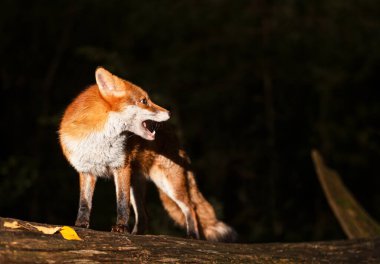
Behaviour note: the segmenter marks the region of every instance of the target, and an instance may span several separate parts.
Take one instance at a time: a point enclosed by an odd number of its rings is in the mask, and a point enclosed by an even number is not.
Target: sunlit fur
[[[211,241],[230,242],[236,241],[237,235],[235,231],[228,225],[217,219],[214,209],[211,204],[207,201],[198,189],[189,159],[179,143],[178,139],[170,126],[164,123],[158,131],[156,141],[147,141],[137,137],[132,137],[128,139],[127,145],[128,159],[132,166],[132,178],[137,177],[153,181],[157,187],[165,209],[176,223],[187,230],[188,235],[197,238],[203,238]],[[142,212],[135,215],[135,226],[142,222],[146,222],[145,208],[134,208],[135,212]],[[143,229],[138,231],[143,234]],[[139,206],[145,206],[141,202]],[[132,205],[136,207],[136,203]]]
[[[163,123],[156,134],[149,130],[143,125],[143,121],[150,120],[160,122],[169,119],[168,111],[153,103],[144,90],[112,74],[103,68],[99,68],[96,72],[96,85],[91,86],[83,92],[70,104],[66,110],[61,123],[59,132],[61,146],[66,157],[80,175],[80,204],[76,222],[76,226],[89,227],[90,215],[92,204],[92,197],[97,177],[109,177],[114,179],[115,183],[117,199],[117,220],[113,230],[117,232],[125,232],[127,228],[130,200],[135,212],[135,222],[134,233],[144,233],[147,220],[144,201],[145,185],[146,180],[154,181],[159,190],[161,199],[166,209],[175,222],[186,229],[188,236],[195,238],[204,238],[208,240],[231,242],[236,239],[236,233],[232,228],[217,219],[213,208],[198,190],[193,173],[190,168],[190,160],[180,145],[176,136],[172,129]]]
[[[156,105],[150,101],[148,105],[140,104],[140,98],[148,98],[148,94],[140,88],[115,76],[110,85],[118,87],[101,87],[100,84],[91,86],[78,96],[69,106],[66,110],[62,120],[59,132],[61,145],[66,156],[71,164],[78,172],[89,173],[99,177],[105,176],[109,175],[110,168],[118,168],[124,166],[125,160],[124,144],[126,139],[122,133],[126,131],[132,132],[145,138],[147,131],[141,126],[144,120],[164,121],[169,118],[168,111]],[[105,76],[109,78],[114,77],[106,72]],[[113,97],[112,92],[118,92]],[[106,93],[103,91],[109,89]]]
[[[129,217],[130,185],[130,177],[131,173],[130,166],[127,162],[127,153],[125,149],[126,139],[125,132],[131,132],[147,140],[155,139],[155,134],[144,125],[146,120],[151,120],[159,122],[169,119],[169,112],[151,101],[146,92],[139,87],[114,75],[103,68],[98,68],[95,73],[96,83],[85,90],[67,107],[61,122],[59,131],[60,141],[64,155],[80,175],[80,199],[76,225],[83,227],[89,227],[92,197],[97,177],[112,177],[115,183],[117,198],[117,220],[113,230],[120,232],[126,231]]]

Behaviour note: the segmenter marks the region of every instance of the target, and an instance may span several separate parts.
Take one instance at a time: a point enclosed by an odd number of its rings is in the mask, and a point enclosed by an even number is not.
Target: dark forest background
[[[193,162],[200,188],[216,209],[219,216],[237,229],[243,242],[331,240],[345,238],[327,203],[316,177],[310,157],[311,147],[320,149],[330,165],[338,170],[349,189],[375,219],[380,220],[380,181],[379,177],[380,137],[378,126],[380,118],[379,90],[380,52],[380,2],[367,0],[357,1],[335,0],[302,1],[298,0],[264,1],[191,0],[187,1],[62,0],[48,1],[1,0],[0,13],[0,134],[0,216],[57,224],[74,224],[78,202],[78,177],[61,153],[57,138],[58,125],[65,107],[86,86],[94,82],[94,71],[99,64],[149,91],[154,101],[174,111],[172,121],[179,127],[179,133]],[[116,218],[113,182],[99,181],[95,192],[92,222],[94,229],[108,230]],[[182,231],[174,227],[162,209],[156,190],[151,185],[148,199],[152,233],[184,235]]]

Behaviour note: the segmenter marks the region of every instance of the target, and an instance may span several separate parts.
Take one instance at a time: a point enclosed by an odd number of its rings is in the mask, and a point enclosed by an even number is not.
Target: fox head
[[[147,93],[139,87],[114,75],[102,67],[98,67],[95,73],[96,82],[100,93],[103,99],[108,103],[111,110],[117,117],[118,122],[124,122],[126,130],[127,130],[148,140],[155,140],[155,122],[160,122],[168,120],[170,116],[169,111],[157,105],[151,101]]]

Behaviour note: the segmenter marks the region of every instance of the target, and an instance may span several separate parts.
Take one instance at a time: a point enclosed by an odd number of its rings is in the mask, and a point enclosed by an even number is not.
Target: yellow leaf
[[[16,229],[21,228],[21,227],[18,223],[17,221],[9,222],[5,221],[4,223],[4,227],[6,227]]]
[[[59,232],[61,233],[64,239],[69,240],[81,240],[81,239],[77,234],[73,228],[67,226],[63,226],[60,230]]]
[[[36,229],[44,233],[44,234],[48,234],[50,235],[54,234],[62,228],[60,227],[49,227],[39,226],[35,226],[33,225]]]

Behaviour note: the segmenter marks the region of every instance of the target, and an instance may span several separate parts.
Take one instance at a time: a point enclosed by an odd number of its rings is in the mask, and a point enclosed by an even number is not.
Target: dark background
[[[202,1],[135,1],[113,0],[69,1],[65,0],[45,1],[2,0],[0,11],[0,133],[0,216],[56,224],[74,224],[78,202],[78,177],[62,155],[57,138],[58,125],[65,107],[86,86],[94,82],[94,71],[99,64],[146,89],[155,102],[174,111],[172,122],[179,126],[179,133],[193,162],[200,188],[216,209],[221,218],[236,228],[244,242],[299,241],[341,239],[345,237],[328,206],[316,177],[310,157],[311,147],[320,149],[330,165],[339,171],[343,180],[359,201],[375,219],[380,220],[379,166],[380,142],[378,125],[380,118],[379,90],[380,50],[380,1],[319,0],[315,1],[288,0],[276,1],[228,1],[224,0]],[[94,229],[108,230],[115,219],[114,185],[111,181],[99,181],[95,192],[92,222]],[[148,199],[152,233],[184,235],[165,215],[154,187],[150,186]]]

